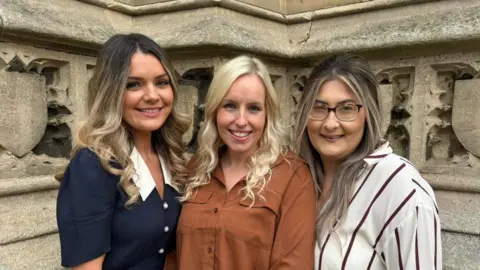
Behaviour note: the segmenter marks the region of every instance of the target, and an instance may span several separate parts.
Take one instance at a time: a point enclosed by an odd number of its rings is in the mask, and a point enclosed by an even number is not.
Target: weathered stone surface
[[[60,264],[60,243],[58,238],[58,234],[50,234],[36,238],[5,245],[0,245],[0,270],[57,270],[64,269]]]
[[[37,237],[41,235],[52,233],[57,230],[56,219],[56,196],[58,191],[54,190],[53,191],[37,192],[15,196],[0,197],[0,214],[2,222],[0,224],[0,245],[2,245],[26,239]]]
[[[463,168],[457,168],[438,166],[428,166],[421,169],[422,174],[433,187],[443,190],[447,190],[465,192],[471,192],[480,193],[480,180],[478,176],[480,174],[480,170],[474,171],[468,174],[463,173],[461,172],[466,170]],[[456,174],[451,171],[458,171]]]
[[[0,197],[2,197],[40,191],[56,189],[59,187],[59,182],[55,180],[53,176],[49,175],[50,176],[38,176],[22,178],[18,178],[0,179]]]
[[[45,78],[38,74],[0,71],[0,100],[3,100],[0,104],[0,141],[0,146],[11,152],[17,157],[21,157],[28,153],[40,140],[44,133],[47,122],[47,102],[45,82]]]
[[[451,42],[458,42],[462,40],[474,40],[480,38],[480,32],[476,31],[476,27],[480,22],[480,3],[473,1],[442,1],[369,12],[329,18],[312,22],[310,27],[309,23],[291,25],[288,29],[296,57],[301,57],[305,58],[338,52],[345,52],[381,50],[397,48],[403,48],[396,53],[403,54],[410,48],[405,46],[411,46]],[[305,38],[305,29],[310,33],[308,39],[305,43],[299,42]],[[432,53],[431,47],[426,47],[421,53]]]
[[[480,248],[480,237],[472,235],[468,235],[444,231],[442,234],[443,256],[444,270],[480,270],[480,263],[478,259],[478,256]]]
[[[284,0],[285,5],[287,14],[292,14],[301,12],[305,12],[334,7],[350,5],[355,3],[370,2],[374,2],[371,0],[324,0],[320,1],[312,0]]]
[[[455,192],[441,191],[436,191],[435,195],[437,200],[438,206],[440,210],[440,214],[442,229],[450,231],[475,235],[480,236],[480,194]]]
[[[31,153],[27,155],[20,159],[7,152],[0,151],[0,180],[6,178],[17,178],[33,176],[46,175],[51,175],[56,173],[67,165],[68,160],[63,158],[53,158],[43,155],[38,156]]]
[[[287,16],[279,13],[263,16],[261,11],[253,12],[254,16],[241,14],[242,8],[236,8],[236,11],[226,9],[231,5],[236,6],[238,2],[230,0],[227,4],[206,1],[172,2],[164,2],[150,5],[166,5],[155,11],[159,15],[145,15],[132,18],[127,15],[72,0],[68,1],[56,0],[49,1],[5,0],[0,9],[0,15],[5,25],[0,39],[13,39],[21,33],[24,38],[53,47],[63,46],[67,49],[71,48],[92,53],[113,33],[137,31],[154,36],[157,41],[168,49],[193,48],[200,46],[220,46],[231,49],[237,49],[295,60],[299,58],[314,57],[340,51],[359,51],[425,45],[436,43],[440,44],[465,42],[465,46],[480,37],[476,27],[480,21],[480,3],[473,1],[436,1],[432,3],[415,4],[402,1],[380,1],[394,3],[392,8],[381,10],[377,7],[370,11],[355,14],[355,9],[348,11],[352,15],[333,17],[329,14],[326,19],[308,22],[311,17],[303,19],[304,23],[289,22]],[[114,2],[104,2],[97,0],[82,0],[101,4],[106,7],[115,6]],[[149,14],[149,4],[136,7]],[[170,5],[180,5],[172,9]]]
[[[184,85],[179,86],[178,96],[179,102],[177,108],[179,112],[189,117],[191,124],[190,128],[184,136],[184,141],[189,142],[192,138],[194,126],[194,115],[197,104],[198,97],[197,90],[194,86]]]
[[[285,10],[285,5],[284,0],[273,0],[269,1],[257,0],[241,0],[237,1],[240,2],[252,5],[258,7],[266,9],[272,11],[280,13],[286,13]]]
[[[201,119],[201,109],[197,106],[202,104],[212,74],[219,66],[238,54],[254,54],[267,64],[274,84],[280,96],[283,119],[289,120],[288,115],[297,103],[310,68],[320,58],[333,52],[357,52],[369,59],[382,85],[381,91],[392,93],[384,97],[386,122],[383,128],[396,153],[408,158],[417,166],[435,189],[442,219],[445,269],[479,269],[476,257],[480,249],[478,224],[480,159],[474,155],[473,144],[460,141],[454,127],[456,106],[456,91],[461,83],[472,83],[480,68],[479,40],[480,2],[457,0],[446,1],[378,0],[373,1],[347,0],[334,1],[298,0],[259,1],[255,0],[78,0],[31,0],[4,0],[0,6],[0,70],[4,70],[11,61],[14,67],[27,66],[45,78],[48,112],[47,131],[42,142],[31,152],[20,158],[0,146],[0,230],[10,232],[0,237],[0,269],[56,269],[59,264],[57,235],[41,236],[55,231],[54,205],[57,183],[49,176],[67,164],[69,130],[74,133],[74,125],[88,113],[85,106],[87,82],[91,77],[95,60],[91,57],[105,40],[114,33],[135,31],[149,35],[167,49],[182,80],[179,109],[190,114],[194,110],[197,124]],[[462,123],[460,127],[466,130],[468,123]],[[58,51],[67,49],[71,54]]]
[[[215,7],[201,9],[175,12],[167,15],[162,14],[142,16],[134,19],[134,24],[133,31],[139,31],[146,34],[168,49],[193,48],[204,46],[225,47],[229,47],[236,50],[249,50],[254,48],[257,53],[272,54],[283,57],[289,57],[291,52],[287,38],[286,25],[260,18],[255,18],[236,12]]]
[[[380,85],[380,90],[382,109],[383,125],[381,131],[383,135],[385,135],[390,125],[391,119],[391,112],[393,108],[393,87],[390,85]]]
[[[3,23],[3,29],[0,36],[0,39],[13,39],[18,36],[48,45],[62,44],[81,48],[90,52],[97,49],[100,44],[102,44],[112,35],[119,32],[128,32],[132,21],[129,16],[101,8],[76,1],[52,0],[48,1],[38,0],[2,0],[0,7],[0,16]]]
[[[459,80],[455,82],[455,87],[452,112],[452,127],[458,139],[466,149],[478,157],[480,157],[480,121],[478,121],[478,115],[480,115],[480,79],[475,79],[473,80]]]

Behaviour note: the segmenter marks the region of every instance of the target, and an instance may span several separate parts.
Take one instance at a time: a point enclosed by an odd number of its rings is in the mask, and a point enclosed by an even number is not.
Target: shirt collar
[[[374,152],[365,158],[364,159],[364,160],[367,164],[368,168],[369,167],[377,163],[390,154],[394,152],[390,146],[388,141],[385,141],[381,146],[377,148]]]
[[[153,190],[156,188],[155,182],[145,162],[134,146],[130,158],[132,160],[135,171],[135,173],[132,177],[135,184],[139,190],[142,200],[145,201]],[[170,185],[172,177],[170,171],[167,167],[168,166],[160,154],[159,157],[160,162],[165,185]]]

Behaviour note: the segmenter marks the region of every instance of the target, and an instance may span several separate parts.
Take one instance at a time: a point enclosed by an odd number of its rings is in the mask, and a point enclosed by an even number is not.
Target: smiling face
[[[131,57],[130,72],[124,94],[123,111],[123,119],[128,125],[133,134],[144,132],[151,132],[157,130],[164,124],[172,109],[174,96],[169,77],[160,61],[154,55],[137,52]]]
[[[218,108],[216,114],[216,123],[219,137],[228,148],[229,154],[249,156],[258,148],[259,141],[263,133],[266,122],[266,111],[265,104],[266,90],[262,80],[256,74],[247,74],[236,79],[223,99]]]
[[[328,112],[327,118],[321,121],[317,120],[309,119],[307,123],[307,131],[309,139],[314,147],[320,155],[324,163],[338,163],[352,153],[353,153],[360,143],[363,135],[366,118],[365,109],[361,107],[355,119],[350,121],[339,121],[333,111]],[[325,105],[331,108],[341,105],[346,105],[345,108],[351,107],[357,110],[357,104],[361,104],[359,100],[353,92],[346,84],[338,80],[331,80],[323,83],[318,92],[312,111],[321,109]]]

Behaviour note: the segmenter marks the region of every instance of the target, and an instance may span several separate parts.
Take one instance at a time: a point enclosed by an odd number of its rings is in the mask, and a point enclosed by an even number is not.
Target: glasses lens
[[[326,106],[322,105],[314,105],[311,111],[310,116],[312,119],[321,120],[322,120],[326,118],[328,114],[328,109]]]
[[[354,104],[347,104],[339,106],[338,106],[336,110],[336,115],[339,120],[345,121],[349,121],[353,120],[357,117],[358,111],[358,107]]]

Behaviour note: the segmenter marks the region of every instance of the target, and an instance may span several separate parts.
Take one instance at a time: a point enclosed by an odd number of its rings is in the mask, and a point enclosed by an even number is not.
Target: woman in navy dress
[[[104,45],[98,57],[95,71],[88,88],[88,115],[76,134],[72,158],[65,172],[59,178],[61,182],[57,203],[57,220],[60,238],[62,266],[78,269],[136,269],[140,270],[163,269],[166,254],[175,247],[175,232],[181,206],[177,200],[179,185],[185,174],[183,135],[189,124],[175,109],[177,87],[174,71],[164,52],[154,41],[140,34],[114,35]]]

